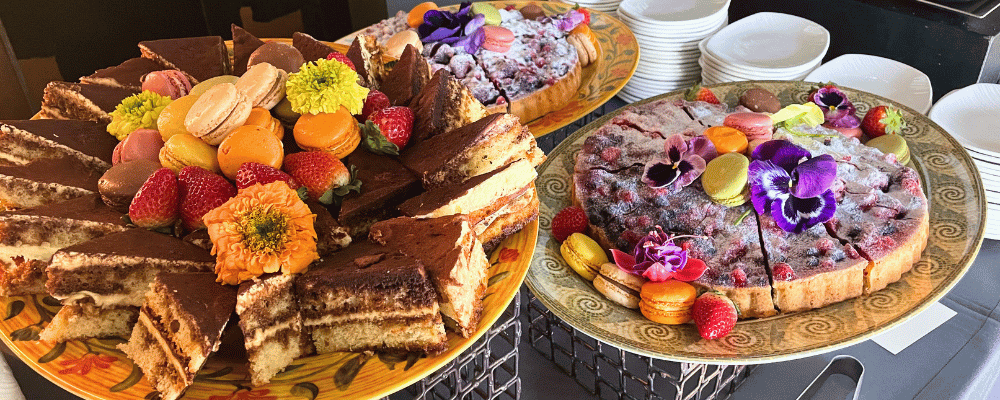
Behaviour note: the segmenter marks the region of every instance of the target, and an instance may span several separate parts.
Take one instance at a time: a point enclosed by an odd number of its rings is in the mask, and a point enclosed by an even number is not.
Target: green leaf
[[[310,382],[302,382],[296,384],[290,389],[290,393],[294,396],[307,398],[310,400],[315,400],[318,395],[319,391],[318,386]]]
[[[133,364],[131,372],[127,378],[121,382],[113,386],[108,390],[111,392],[119,392],[127,389],[133,386],[140,381],[143,376],[141,369],[137,367]]]
[[[12,331],[10,337],[12,341],[35,341],[39,340],[39,336],[40,328],[34,325],[33,325]]]
[[[490,287],[499,282],[505,279],[510,275],[510,271],[503,271],[489,278],[487,287]]]
[[[25,304],[22,300],[16,300],[15,301],[8,303],[7,311],[7,315],[4,320],[8,320],[17,316],[23,311]]]
[[[52,361],[59,357],[65,350],[68,342],[60,342],[47,353],[39,358],[37,361],[39,363],[47,363]]]
[[[376,154],[387,155],[399,155],[399,150],[398,146],[390,141],[381,131],[379,127],[370,120],[368,120],[363,124],[359,124],[363,138],[363,142],[366,150]]]
[[[55,307],[59,307],[63,304],[60,301],[51,296],[46,296],[42,298],[42,303],[48,306]]]
[[[333,379],[337,389],[342,391],[347,390],[361,369],[372,356],[365,354],[359,354],[359,355],[349,360],[340,367],[335,374]]]
[[[333,194],[340,197],[344,197],[353,191],[359,193],[363,182],[357,178],[357,173],[356,168],[353,164],[349,167],[350,173],[350,182],[346,185],[338,187],[333,190]]]
[[[196,377],[196,381],[199,378],[205,379],[216,378],[224,376],[232,372],[233,368],[228,366],[214,372],[204,374],[200,374]]]

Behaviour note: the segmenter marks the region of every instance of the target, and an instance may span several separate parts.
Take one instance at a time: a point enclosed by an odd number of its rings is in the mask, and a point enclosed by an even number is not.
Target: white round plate
[[[819,24],[803,18],[786,14],[766,12],[754,14],[733,23],[710,38],[705,47],[715,56],[728,64],[770,69],[791,68],[813,64],[820,61],[827,52],[830,42],[830,33]]]
[[[937,123],[967,147],[973,147],[983,153],[996,157],[1000,157],[1000,112],[1000,84],[984,83],[978,83],[966,87],[949,94],[938,100],[928,115],[933,121]]]
[[[695,29],[686,29],[655,27],[640,25],[629,19],[622,13],[618,13],[619,17],[623,20],[636,35],[667,45],[674,44],[680,44],[700,40],[712,34],[727,24],[728,19],[724,18],[716,23]]]
[[[748,66],[731,64],[719,58],[715,55],[707,48],[707,44],[715,36],[713,36],[699,42],[698,47],[707,63],[710,63],[719,70],[733,75],[750,76],[760,76],[760,79],[783,80],[790,76],[804,76],[820,65],[821,60],[816,60],[811,64],[802,65],[792,68],[760,68]]]
[[[910,107],[919,112],[926,114],[930,109],[933,97],[931,83],[927,75],[909,65],[893,60],[876,56],[861,54],[844,54],[822,65],[807,76],[805,80],[813,82],[833,82],[840,86],[844,86],[862,90],[891,99]]]
[[[966,143],[962,143],[967,152],[969,152],[971,156],[979,161],[985,161],[994,164],[1000,164],[1000,155],[995,153],[972,146]]]
[[[638,18],[652,23],[669,24],[689,23],[711,18],[719,14],[726,13],[731,0],[625,0],[620,3],[619,8]]]
[[[717,66],[705,61],[704,57],[699,60],[699,64],[703,70],[708,70],[710,73],[723,78],[729,78],[729,81],[738,80],[800,80],[810,71],[806,71],[801,73],[776,76],[774,75],[765,75],[761,73],[753,73],[737,72],[719,69]]]

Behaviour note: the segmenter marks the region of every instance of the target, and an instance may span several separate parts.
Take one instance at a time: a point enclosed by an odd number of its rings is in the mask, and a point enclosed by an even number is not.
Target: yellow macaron
[[[729,207],[734,207],[744,204],[749,200],[748,175],[749,159],[741,153],[725,153],[715,158],[708,163],[701,177],[703,187],[707,195],[716,203]]]
[[[561,253],[566,263],[576,272],[589,281],[593,281],[597,275],[601,265],[605,263],[609,262],[607,255],[602,247],[595,241],[589,237],[581,233],[572,233],[562,244],[560,248]]]

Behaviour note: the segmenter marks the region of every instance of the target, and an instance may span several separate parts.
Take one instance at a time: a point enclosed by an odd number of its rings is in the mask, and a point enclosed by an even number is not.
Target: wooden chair
[[[12,48],[2,21],[0,21],[0,119],[28,119],[38,111],[39,104],[32,104],[29,96],[26,82]]]

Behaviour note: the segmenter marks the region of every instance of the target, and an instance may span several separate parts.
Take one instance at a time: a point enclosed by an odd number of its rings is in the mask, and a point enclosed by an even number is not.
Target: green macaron
[[[866,145],[880,150],[886,154],[892,153],[896,155],[897,160],[902,164],[908,164],[910,160],[910,152],[907,143],[901,136],[894,134],[889,134],[873,138],[866,142]]]
[[[472,4],[471,12],[475,15],[478,14],[483,14],[485,18],[485,25],[499,26],[501,23],[501,16],[497,8],[493,5],[487,2],[478,2]]]
[[[740,153],[726,153],[715,158],[707,164],[706,168],[701,177],[703,187],[707,195],[717,203],[729,207],[734,207],[743,204],[749,200],[748,181],[748,175],[749,159]]]

